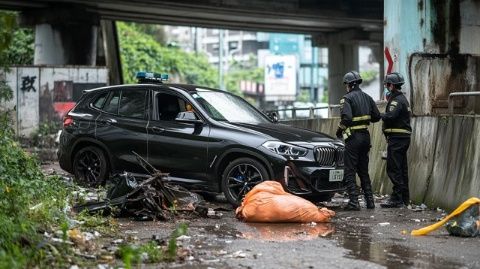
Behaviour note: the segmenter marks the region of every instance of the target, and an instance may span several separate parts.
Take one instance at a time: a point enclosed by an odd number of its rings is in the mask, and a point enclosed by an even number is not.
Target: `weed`
[[[87,209],[76,215],[76,219],[82,223],[81,226],[87,230],[93,231],[94,230],[107,235],[111,235],[115,234],[118,230],[118,223],[115,219],[110,216],[103,216],[101,211],[97,214],[90,214]]]
[[[170,239],[166,248],[163,248],[154,241],[148,242],[139,246],[125,245],[120,246],[117,254],[122,259],[125,268],[132,268],[132,266],[141,262],[152,263],[156,263],[166,261],[174,261],[177,257],[177,252],[178,248],[177,243],[177,239],[178,237],[187,233],[188,225],[184,223],[178,226],[171,234]]]
[[[186,223],[182,223],[173,231],[167,246],[167,259],[170,260],[175,260],[177,253],[178,246],[177,245],[177,238],[182,235],[185,235],[187,232],[188,226]]]

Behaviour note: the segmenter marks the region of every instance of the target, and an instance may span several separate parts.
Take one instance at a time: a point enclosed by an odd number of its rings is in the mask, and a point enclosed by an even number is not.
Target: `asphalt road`
[[[219,219],[193,218],[180,218],[171,223],[159,222],[135,222],[122,220],[122,231],[135,231],[140,240],[147,240],[155,236],[165,239],[178,223],[186,222],[189,226],[188,237],[180,240],[181,246],[191,251],[184,262],[161,265],[167,268],[480,268],[480,259],[479,238],[461,238],[449,236],[444,227],[427,236],[414,237],[409,234],[411,230],[429,225],[442,217],[442,212],[437,210],[414,211],[409,209],[385,209],[379,208],[357,212],[341,211],[338,205],[330,204],[338,214],[331,223],[287,224],[256,224],[240,222],[234,216],[233,211],[221,212],[225,214]],[[211,206],[229,207],[225,204],[215,203]],[[337,201],[343,200],[340,196]]]
[[[185,254],[181,262],[152,265],[142,265],[141,268],[480,268],[480,257],[479,238],[462,238],[449,236],[444,227],[427,236],[415,237],[410,235],[411,230],[427,226],[441,219],[446,213],[437,209],[427,209],[420,211],[409,209],[385,209],[377,207],[383,197],[376,197],[377,208],[372,210],[363,209],[358,212],[342,211],[340,207],[345,200],[338,194],[327,206],[337,213],[331,223],[285,224],[271,224],[245,223],[237,220],[230,205],[220,200],[210,203],[211,208],[224,209],[215,211],[224,215],[219,218],[202,218],[190,212],[181,214],[172,221],[167,222],[151,221],[134,221],[127,219],[120,219],[120,237],[135,237],[136,242],[145,242],[154,239],[167,242],[171,233],[180,223],[188,223],[188,235],[181,237],[178,241]],[[56,163],[42,167],[46,171],[61,171]]]

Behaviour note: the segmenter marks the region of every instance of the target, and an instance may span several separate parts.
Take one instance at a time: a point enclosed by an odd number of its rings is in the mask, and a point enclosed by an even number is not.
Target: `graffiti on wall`
[[[35,81],[37,77],[35,76],[23,76],[22,79],[22,84],[20,89],[23,91],[27,91],[27,92],[31,91],[31,90],[35,92],[36,90],[34,86]]]

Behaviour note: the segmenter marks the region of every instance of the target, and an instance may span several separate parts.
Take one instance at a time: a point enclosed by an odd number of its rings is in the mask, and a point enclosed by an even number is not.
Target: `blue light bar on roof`
[[[141,71],[140,71],[136,73],[136,77],[139,81],[140,82],[160,82],[168,80],[168,74],[163,74],[151,72]]]

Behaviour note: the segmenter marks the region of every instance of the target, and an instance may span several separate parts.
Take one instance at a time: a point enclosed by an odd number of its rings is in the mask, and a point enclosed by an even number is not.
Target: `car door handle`
[[[99,122],[105,124],[110,125],[118,122],[114,119],[104,119],[106,120],[102,120]]]
[[[165,131],[165,129],[163,128],[158,127],[154,126],[155,127],[151,127],[151,130],[155,133],[161,133]]]

